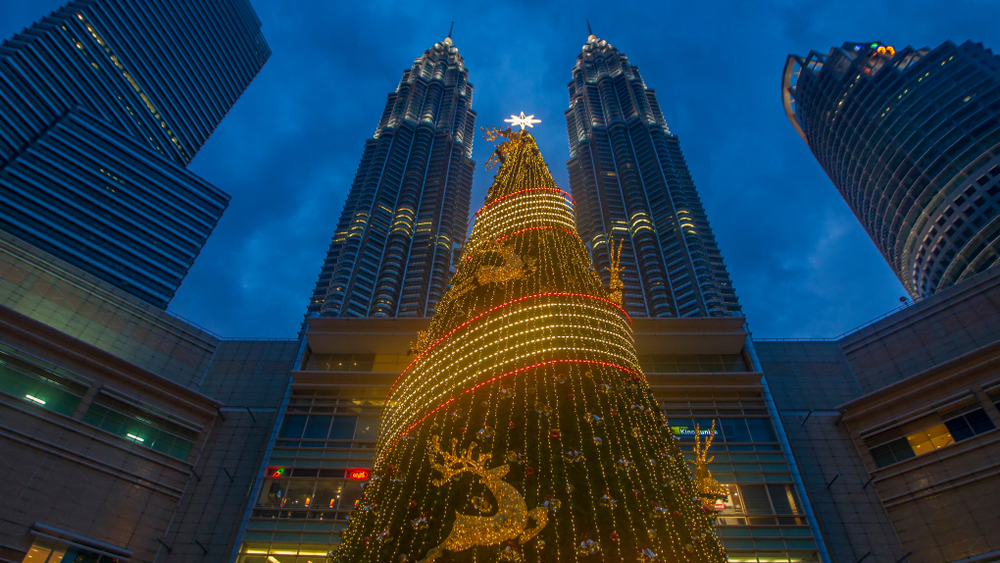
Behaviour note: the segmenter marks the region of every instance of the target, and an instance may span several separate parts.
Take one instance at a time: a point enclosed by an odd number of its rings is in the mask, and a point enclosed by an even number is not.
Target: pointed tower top
[[[589,24],[589,19],[590,18],[586,19],[588,31],[588,42],[595,41],[597,40],[597,37],[593,34],[590,23]]]
[[[444,41],[444,44],[449,46],[453,44],[451,37],[453,30],[454,25],[454,21],[452,21],[451,24],[448,34]]]

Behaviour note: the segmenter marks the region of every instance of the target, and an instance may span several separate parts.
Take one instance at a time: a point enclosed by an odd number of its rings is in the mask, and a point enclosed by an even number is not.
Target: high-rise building
[[[670,132],[659,107],[654,90],[646,86],[637,67],[609,43],[591,34],[577,59],[569,89],[569,108],[565,111],[571,156],[567,163],[571,190],[576,201],[579,232],[606,282],[612,245],[622,245],[624,308],[634,316],[667,317],[724,316],[740,312],[740,307],[703,207],[680,148],[679,138]]]
[[[72,265],[160,307],[166,307],[229,202],[228,196],[184,168],[271,55],[260,29],[261,24],[247,0],[147,2],[123,0],[73,0],[0,46],[0,228]]]
[[[812,50],[808,56],[789,55],[782,78],[782,98],[788,117],[911,296],[923,298],[996,264],[1000,249],[1000,59],[980,44],[969,42],[957,46],[949,40],[935,49],[906,47],[898,50],[878,42],[845,44],[824,54]]]
[[[364,151],[307,311],[309,315],[356,317],[429,316],[448,283],[455,254],[466,236],[474,163],[471,159],[476,114],[472,108],[472,88],[464,62],[450,36],[425,51],[404,74],[395,91],[390,93],[373,137],[366,141]]]

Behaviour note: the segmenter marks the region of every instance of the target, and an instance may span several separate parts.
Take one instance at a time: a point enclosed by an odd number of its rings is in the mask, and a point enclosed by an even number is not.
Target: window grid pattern
[[[388,95],[385,108],[373,137],[366,141],[362,157],[330,245],[306,314],[339,317],[400,317],[433,315],[433,306],[443,295],[456,253],[465,239],[474,165],[471,159],[476,114],[472,109],[472,89],[462,57],[449,38],[427,50],[404,74],[396,90]]]
[[[571,189],[577,204],[578,231],[590,249],[592,260],[607,284],[610,260],[609,243],[624,240],[622,255],[625,309],[633,316],[672,317],[726,316],[740,313],[740,306],[706,214],[675,135],[670,132],[660,110],[654,91],[646,86],[638,71],[618,49],[592,35],[578,57],[569,87],[570,106],[565,113],[570,144],[569,176]]]
[[[250,522],[243,539],[243,553],[273,553],[277,550],[329,551],[339,540],[339,533],[347,528],[347,517],[362,493],[361,481],[350,478],[348,469],[370,469],[385,392],[384,388],[345,388],[336,389],[324,388],[293,388],[285,414],[280,424],[278,439],[267,464],[264,483],[254,505]],[[330,371],[351,371],[354,366],[343,366]],[[364,365],[371,372],[373,363]]]
[[[228,204],[229,197],[185,168],[270,55],[254,11],[246,0],[155,2],[134,3],[121,0],[71,1],[0,46],[0,229],[159,307],[165,309]]]
[[[819,561],[818,556],[805,513],[795,491],[789,468],[777,438],[762,397],[727,395],[679,394],[673,391],[657,390],[654,386],[654,392],[673,432],[678,437],[686,457],[693,462],[696,429],[702,442],[710,433],[714,420],[715,432],[709,455],[715,458],[709,466],[712,476],[728,486],[731,494],[727,500],[718,502],[715,507],[719,512],[718,531],[731,561]],[[693,357],[699,364],[712,365],[727,356],[714,355],[678,356],[673,354],[671,358],[682,358],[690,364]]]

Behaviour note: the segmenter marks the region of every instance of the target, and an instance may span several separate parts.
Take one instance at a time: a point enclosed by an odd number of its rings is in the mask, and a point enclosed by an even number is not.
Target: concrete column
[[[980,404],[991,420],[996,428],[1000,428],[1000,410],[997,409],[996,405],[985,392],[982,387],[977,385],[970,389],[976,397]]]
[[[103,387],[103,383],[94,383],[87,391],[76,408],[72,416],[74,420],[81,421],[89,408]]]

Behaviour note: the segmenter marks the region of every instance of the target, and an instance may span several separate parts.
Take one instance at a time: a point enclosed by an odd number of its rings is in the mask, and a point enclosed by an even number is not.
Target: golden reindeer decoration
[[[515,140],[520,133],[513,131],[509,128],[505,130],[499,129],[495,126],[488,129],[481,127],[480,128],[484,135],[483,139],[489,142],[493,142],[499,137],[503,137],[509,140]],[[510,146],[505,142],[497,146],[495,150],[486,163],[486,170],[489,170],[498,163],[502,163]]]
[[[430,343],[429,331],[425,330],[417,330],[417,338],[416,342],[411,342],[408,354],[416,354],[422,352]]]
[[[715,422],[713,418],[711,430],[706,437],[703,447],[700,438],[700,426],[696,423],[695,434],[695,473],[694,477],[699,496],[704,499],[723,499],[729,496],[729,490],[727,485],[722,484],[713,477],[707,467],[715,458],[706,459],[708,451],[712,443],[715,432]]]
[[[611,266],[605,269],[610,272],[609,289],[609,300],[620,306],[623,304],[623,296],[624,284],[620,278],[620,273],[624,270],[620,265],[622,246],[624,239],[623,237],[619,242],[617,253],[615,249],[613,237],[610,237],[609,247]]]
[[[521,279],[535,271],[534,260],[530,258],[523,260],[516,252],[513,246],[497,244],[484,250],[499,253],[503,259],[503,263],[499,266],[487,265],[481,266],[476,273],[476,281],[481,285],[492,283],[501,283],[517,279]]]
[[[528,510],[524,498],[518,490],[502,479],[509,471],[508,463],[487,470],[485,465],[490,459],[490,454],[482,453],[474,457],[477,442],[472,442],[468,448],[456,451],[457,439],[452,439],[450,452],[441,449],[439,436],[433,436],[430,448],[431,465],[442,477],[431,482],[436,486],[440,486],[459,474],[470,472],[477,476],[495,498],[497,505],[497,513],[487,516],[472,516],[456,512],[456,518],[450,532],[441,544],[429,550],[426,555],[419,563],[428,563],[441,556],[445,550],[456,552],[478,545],[483,546],[496,545],[515,538],[522,544],[530,540],[547,525],[547,508],[543,506]],[[532,529],[526,526],[530,518],[536,524]],[[440,455],[442,463],[436,461]]]
[[[523,258],[515,252],[514,247],[497,243],[488,243],[482,247],[470,251],[475,255],[482,253],[493,252],[499,254],[503,258],[503,263],[499,265],[486,265],[480,266],[475,275],[468,278],[448,291],[438,304],[436,309],[443,310],[451,302],[478,287],[493,283],[504,283],[518,279],[522,279],[535,272],[535,258]],[[421,346],[417,351],[423,350]]]

